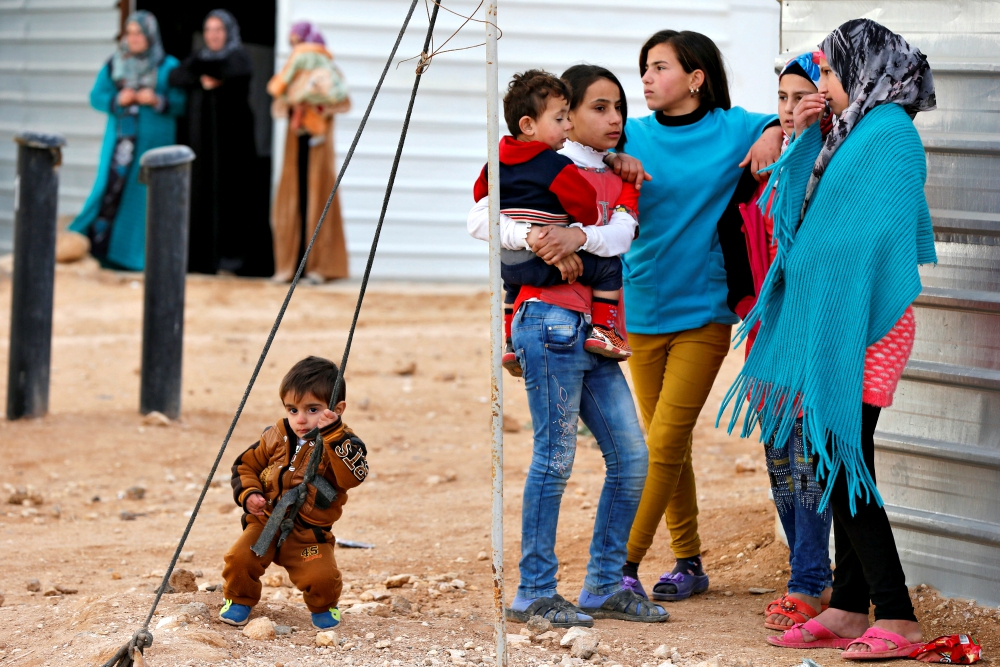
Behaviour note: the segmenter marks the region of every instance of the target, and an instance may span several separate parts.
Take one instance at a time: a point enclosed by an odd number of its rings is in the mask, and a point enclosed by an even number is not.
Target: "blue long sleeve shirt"
[[[776,116],[752,113],[736,106],[728,110],[697,111],[682,117],[667,117],[657,113],[627,121],[624,152],[639,159],[653,180],[643,184],[639,199],[640,234],[623,258],[624,291],[627,329],[630,333],[663,334],[695,329],[710,323],[733,324],[739,321],[727,305],[726,271],[717,229],[718,222],[732,196],[743,170],[738,166],[756,140]]]

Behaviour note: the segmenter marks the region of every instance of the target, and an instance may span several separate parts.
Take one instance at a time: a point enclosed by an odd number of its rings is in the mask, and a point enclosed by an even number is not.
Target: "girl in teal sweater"
[[[925,56],[899,36],[873,21],[859,19],[843,24],[821,43],[819,94],[805,97],[794,111],[796,135],[768,184],[775,194],[771,208],[778,251],[754,307],[740,328],[741,337],[759,322],[761,327],[743,370],[724,402],[734,404],[731,428],[746,405],[762,407],[748,410],[742,433],[747,436],[759,422],[763,441],[785,442],[800,413],[808,457],[813,454],[824,493],[819,509],[831,506],[837,553],[830,607],[807,622],[767,641],[777,646],[796,648],[843,648],[846,660],[871,660],[908,656],[921,638],[887,515],[875,484],[874,435],[880,408],[863,402],[866,350],[892,333],[922,289],[917,265],[936,261],[931,220],[925,196],[926,158],[911,117],[935,107],[934,82]],[[824,140],[817,122],[827,103],[838,119]],[[875,624],[868,626],[870,604],[874,604]]]
[[[648,551],[659,523],[666,519],[676,566],[654,585],[649,595],[655,600],[674,601],[708,589],[708,577],[701,567],[697,499],[692,462],[692,431],[731,342],[731,325],[739,321],[727,305],[727,273],[717,226],[743,172],[741,161],[756,143],[755,159],[763,167],[779,157],[783,134],[774,115],[756,114],[731,105],[721,54],[711,39],[698,33],[666,30],[654,34],[641,49],[639,64],[647,105],[654,113],[627,122],[625,152],[639,159],[653,179],[642,185],[638,205],[642,231],[623,257],[626,328],[634,354],[628,361],[647,436],[649,469],[636,518],[631,529],[622,583],[642,596],[647,594],[638,580],[638,565]]]

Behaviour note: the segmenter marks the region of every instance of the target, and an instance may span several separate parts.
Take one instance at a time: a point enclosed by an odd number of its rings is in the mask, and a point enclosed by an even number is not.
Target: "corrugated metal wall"
[[[691,29],[709,34],[725,52],[733,75],[734,102],[759,111],[773,108],[777,85],[770,66],[778,41],[778,5],[772,0],[677,2],[658,0],[500,0],[498,22],[504,34],[499,44],[501,86],[516,71],[539,66],[558,73],[570,65],[583,61],[605,65],[623,79],[633,115],[647,115],[637,72],[638,48],[651,33],[662,28]],[[423,79],[374,269],[380,277],[439,279],[484,279],[487,271],[486,244],[471,240],[465,230],[465,217],[472,202],[471,187],[486,158],[483,48],[440,55]],[[343,0],[279,0],[279,34],[284,36],[292,20],[317,20],[352,87],[354,110],[337,121],[337,147],[341,158],[352,137],[409,3],[404,0],[367,0],[362,3]],[[410,61],[391,72],[343,185],[343,203],[353,274],[361,272],[376,222],[416,63]],[[428,20],[422,2],[400,50],[403,58],[418,54]],[[447,48],[481,43],[484,32],[482,24],[470,24]],[[439,45],[458,26],[462,19],[441,10],[436,30]],[[446,0],[444,6],[464,14],[474,11],[478,0]],[[275,165],[279,163],[284,126],[276,128]],[[280,66],[290,49],[280,36],[277,59]]]
[[[934,222],[939,265],[921,269],[925,289],[916,302],[917,334],[914,352],[896,394],[894,406],[882,413],[876,438],[876,463],[879,480],[909,583],[926,582],[951,595],[969,596],[985,604],[1000,604],[1000,54],[1000,3],[981,1],[901,0],[885,1],[789,0],[782,4],[782,50],[798,52],[814,46],[830,30],[849,18],[868,17],[898,32],[928,55],[936,81],[938,110],[917,116],[916,123],[927,151],[928,173],[926,192]]]
[[[24,130],[64,133],[67,140],[60,177],[59,215],[74,214],[79,211],[93,183],[106,117],[90,109],[88,98],[96,74],[112,53],[118,29],[119,11],[117,0],[3,0],[0,4],[0,253],[10,251],[13,214],[13,184],[16,166],[13,135]]]

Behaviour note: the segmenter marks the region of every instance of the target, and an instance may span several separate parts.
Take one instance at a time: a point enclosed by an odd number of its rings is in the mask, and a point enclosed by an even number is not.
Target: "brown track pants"
[[[262,558],[250,551],[258,539],[265,525],[265,518],[245,514],[245,528],[241,536],[225,555],[223,573],[225,598],[239,604],[254,606],[260,601],[261,591],[260,578],[271,563],[276,563],[286,569],[292,582],[303,593],[304,603],[313,614],[325,612],[338,603],[342,588],[342,578],[334,557],[335,538],[330,531],[296,525],[280,549],[275,548],[276,538]]]

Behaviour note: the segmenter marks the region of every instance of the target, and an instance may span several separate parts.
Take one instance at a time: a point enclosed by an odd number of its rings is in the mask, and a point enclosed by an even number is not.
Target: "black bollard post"
[[[182,378],[183,326],[185,295],[185,278],[188,252],[191,163],[195,157],[194,152],[186,146],[168,146],[147,151],[140,159],[140,181],[147,185],[147,219],[140,408],[142,415],[157,410],[173,420],[180,416]]]
[[[8,371],[7,419],[13,420],[25,417],[42,417],[48,412],[53,304],[58,186],[58,167],[61,163],[61,148],[66,143],[61,135],[26,132],[14,137],[18,146],[14,212],[14,257],[12,283],[10,339]]]

